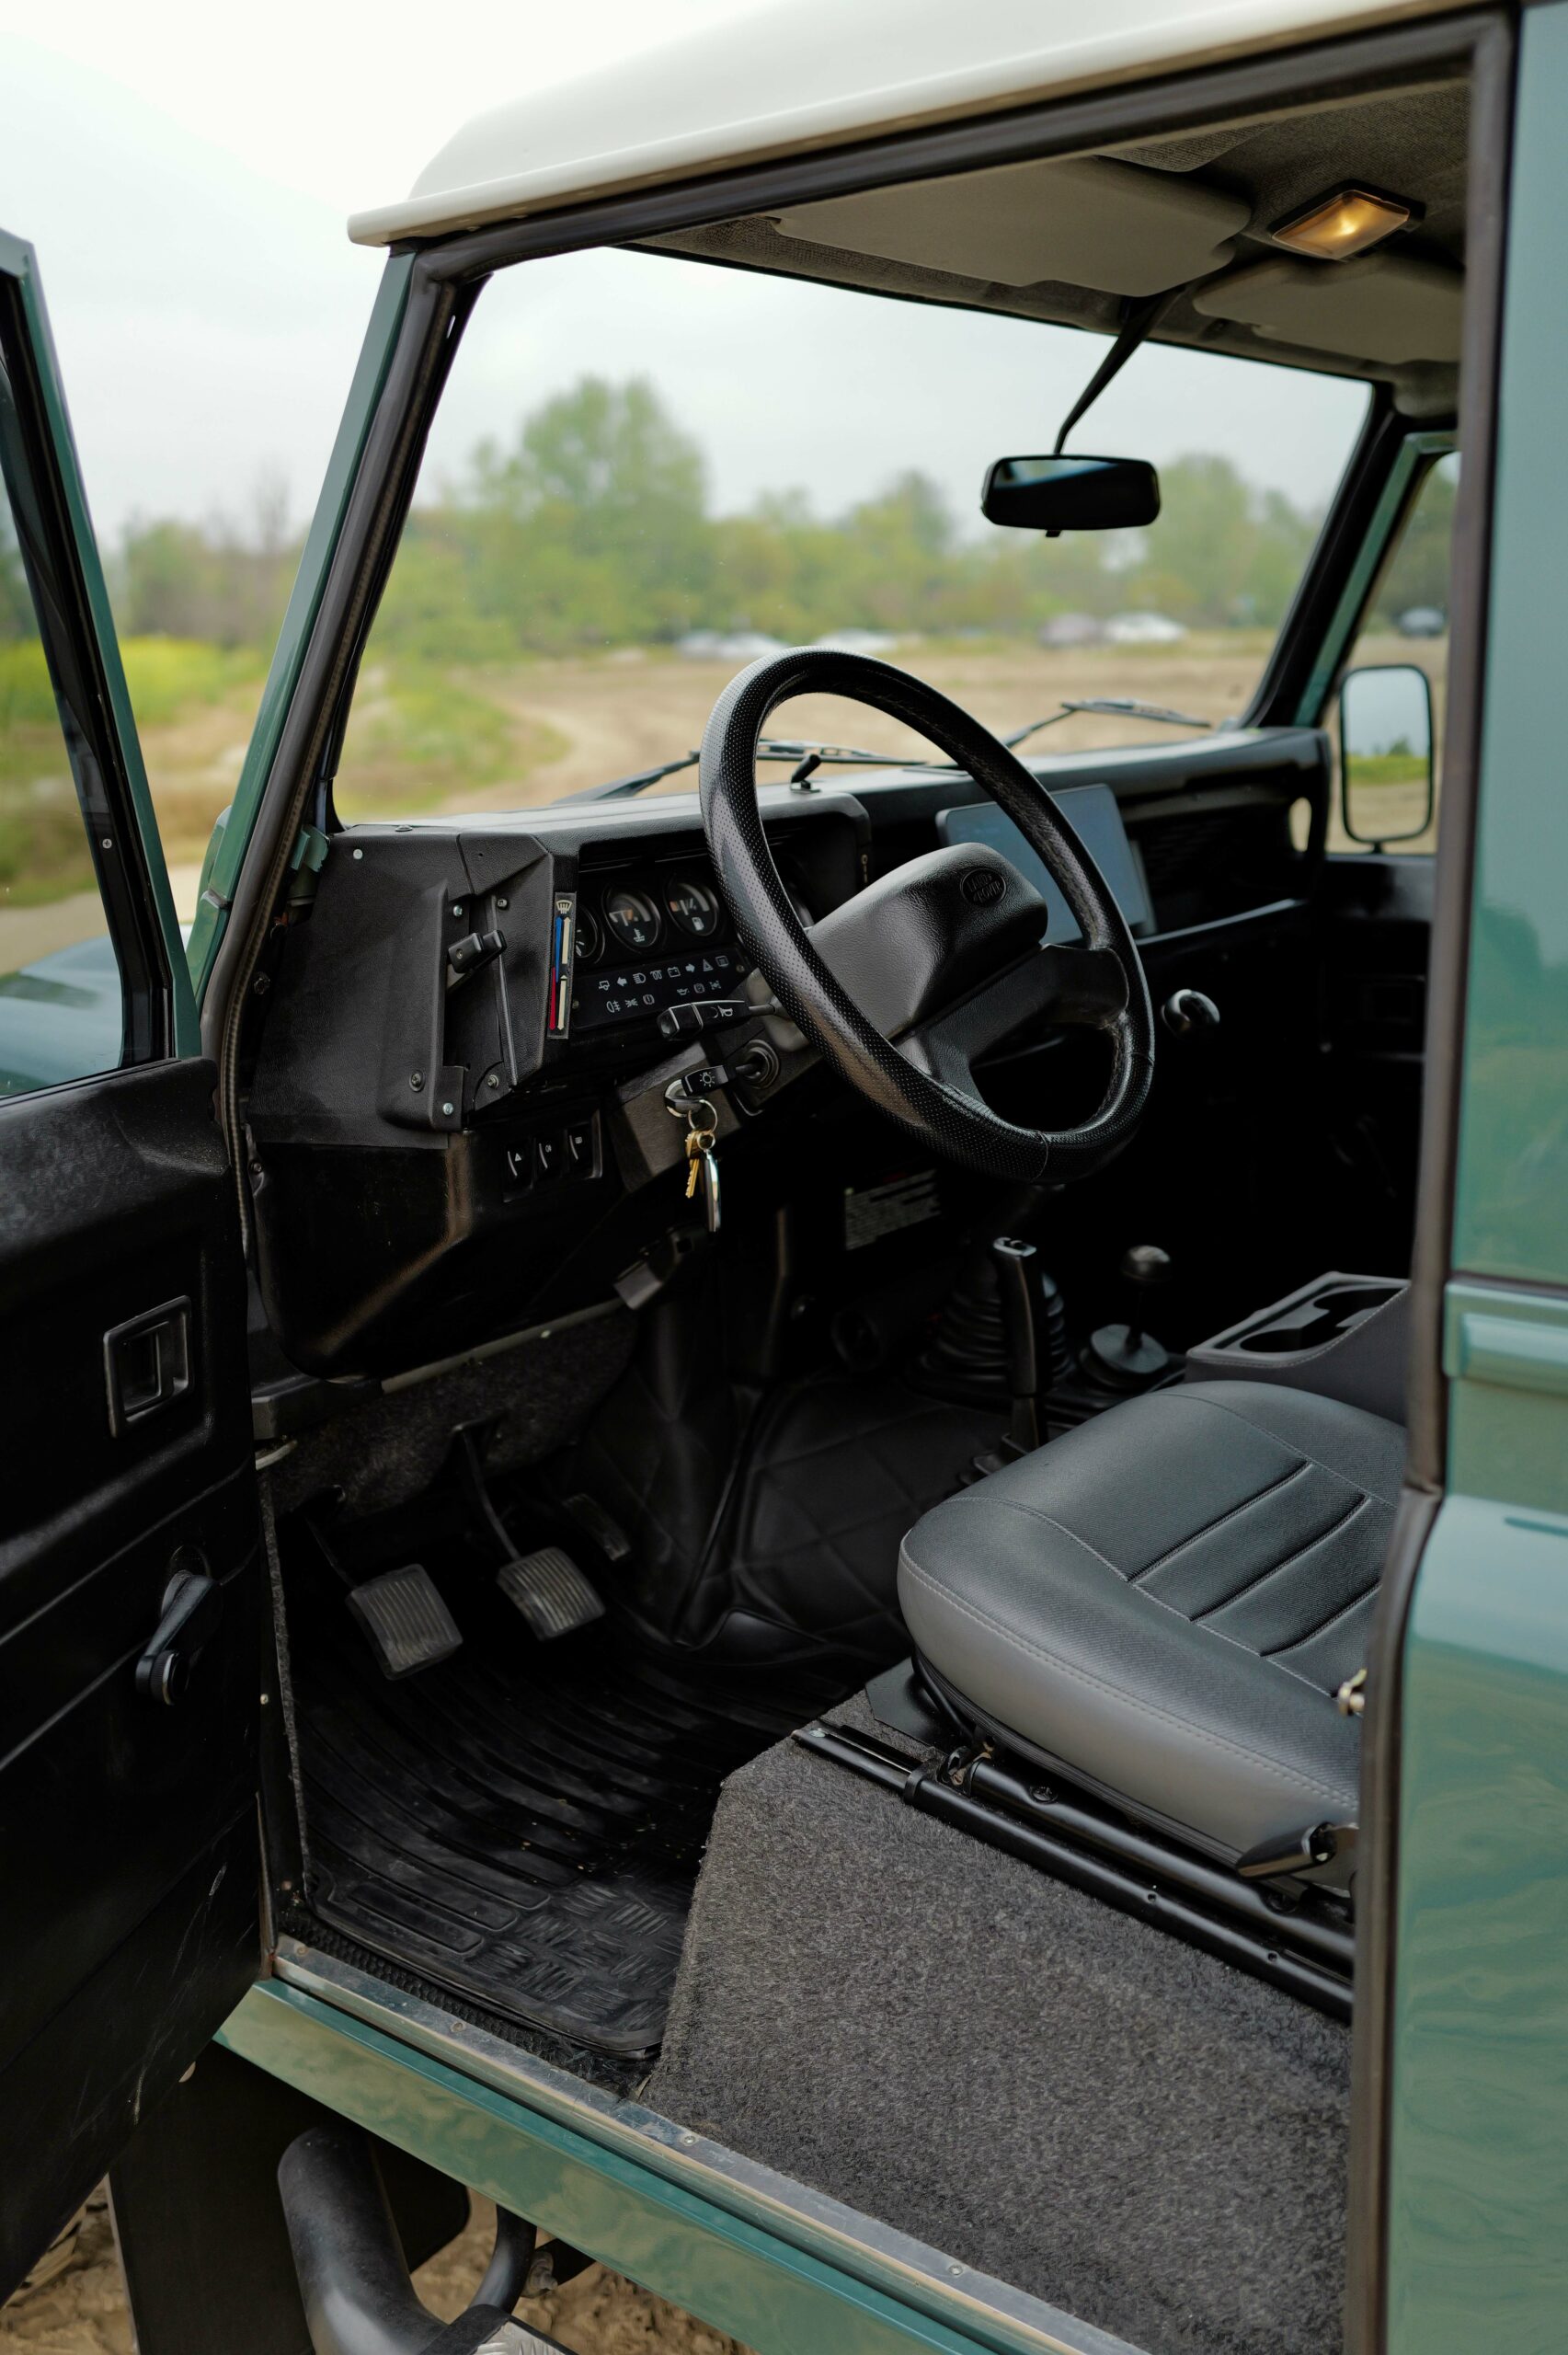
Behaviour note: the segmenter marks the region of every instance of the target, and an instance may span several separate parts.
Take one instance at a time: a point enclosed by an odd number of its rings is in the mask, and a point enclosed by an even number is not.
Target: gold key
[[[716,1141],[717,1117],[713,1102],[703,1097],[691,1101],[681,1096],[678,1083],[672,1083],[666,1095],[667,1107],[674,1117],[687,1120],[687,1132],[684,1142],[688,1166],[684,1199],[693,1200],[701,1185],[705,1224],[710,1234],[718,1232],[720,1214],[718,1166],[713,1148]]]
[[[688,1123],[685,1149],[688,1159],[686,1199],[692,1200],[704,1174],[704,1163],[716,1139],[716,1116],[713,1104],[704,1097],[681,1106]]]

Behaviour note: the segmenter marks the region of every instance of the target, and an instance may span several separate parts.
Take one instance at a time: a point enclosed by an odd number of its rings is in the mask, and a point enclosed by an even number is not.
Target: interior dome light
[[[1292,250],[1319,259],[1340,259],[1357,255],[1420,217],[1420,209],[1410,202],[1349,186],[1318,199],[1278,222],[1269,233],[1274,241]]]

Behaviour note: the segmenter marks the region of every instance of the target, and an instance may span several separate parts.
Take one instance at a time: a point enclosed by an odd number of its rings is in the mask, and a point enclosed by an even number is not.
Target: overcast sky
[[[94,513],[109,541],[132,514],[245,515],[263,479],[283,482],[296,523],[314,502],[383,261],[345,238],[349,211],[397,197],[464,117],[509,94],[574,76],[605,55],[753,14],[755,0],[580,0],[569,10],[524,0],[464,0],[449,10],[277,0],[259,12],[171,0],[76,0],[52,13],[0,0],[0,224],[37,245]],[[898,465],[921,464],[971,512],[983,462],[1005,448],[1047,447],[1056,420],[1104,348],[1100,340],[627,257],[586,257],[517,273],[483,297],[450,389],[435,463],[445,465],[585,370],[651,373],[709,452],[715,503],[737,508],[763,488],[805,485],[830,513]],[[1348,385],[1177,353],[1143,353],[1103,403],[1090,446],[1128,447],[1162,461],[1194,448],[1227,450],[1253,478],[1310,500],[1325,497],[1343,462],[1361,397]]]

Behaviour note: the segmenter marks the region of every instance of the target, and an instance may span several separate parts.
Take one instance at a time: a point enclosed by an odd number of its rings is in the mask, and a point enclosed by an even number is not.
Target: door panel
[[[17,2140],[0,2177],[0,2290],[11,2285],[102,2173],[144,2106],[170,2085],[244,1992],[258,1963],[255,1753],[261,1648],[258,1542],[243,1357],[243,1284],[230,1175],[212,1114],[212,1067],[166,1063],[0,1106],[0,1408],[18,1480],[6,1483],[0,1534],[0,2110],[15,2131],[30,2111],[41,2141]],[[103,1335],[115,1325],[178,1295],[193,1304],[189,1387],[180,1399],[110,1438]],[[135,1672],[176,1568],[210,1575],[219,1596],[212,1631],[174,1706],[140,1694]]]
[[[256,1773],[264,1593],[245,1360],[245,1290],[232,1173],[213,1115],[214,1067],[179,1051],[194,1041],[189,994],[29,250],[0,236],[0,2300],[104,2173],[146,2108],[175,2083],[254,1979],[259,1950]],[[193,1613],[146,1674],[138,1667],[176,1598]]]

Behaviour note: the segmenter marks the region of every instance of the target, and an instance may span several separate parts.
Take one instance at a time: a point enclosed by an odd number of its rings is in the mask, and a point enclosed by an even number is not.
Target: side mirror
[[[1417,837],[1430,828],[1435,808],[1434,727],[1430,685],[1426,673],[1412,664],[1357,668],[1345,677],[1340,695],[1341,810],[1345,830],[1353,841],[1379,848]]]
[[[982,513],[992,523],[1057,534],[1062,532],[1137,527],[1151,523],[1161,511],[1158,477],[1150,463],[1134,458],[1059,455],[999,458],[988,471],[982,493]]]

